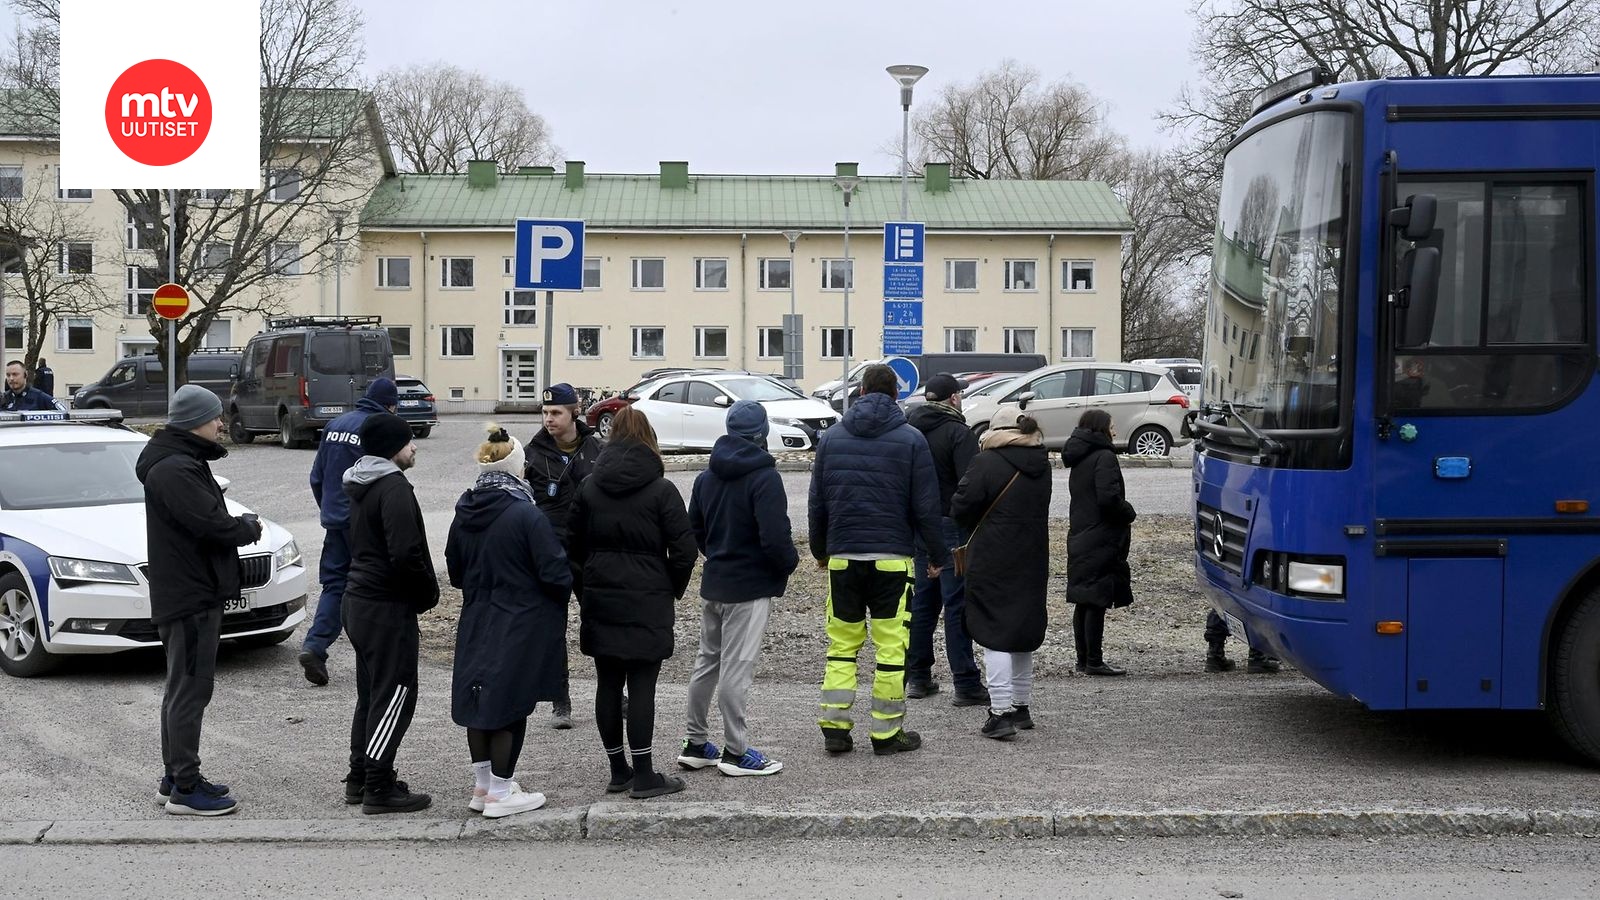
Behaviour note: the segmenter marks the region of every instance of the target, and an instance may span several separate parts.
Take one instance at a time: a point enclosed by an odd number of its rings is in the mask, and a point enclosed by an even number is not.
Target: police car
[[[65,654],[106,653],[160,645],[150,618],[143,488],[135,473],[135,463],[149,438],[121,426],[121,413],[114,411],[0,413],[0,669],[15,678],[44,674]],[[285,640],[305,617],[307,570],[295,541],[284,528],[264,519],[262,540],[239,550],[244,591],[225,607],[221,637],[250,645],[271,645]],[[250,511],[229,499],[229,512],[236,516]]]

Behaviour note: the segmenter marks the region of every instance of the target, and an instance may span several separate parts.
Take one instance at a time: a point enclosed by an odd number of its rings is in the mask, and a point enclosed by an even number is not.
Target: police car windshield
[[[0,510],[30,510],[80,507],[143,502],[143,487],[135,473],[135,464],[144,445],[140,442],[124,442],[43,444],[0,448]]]

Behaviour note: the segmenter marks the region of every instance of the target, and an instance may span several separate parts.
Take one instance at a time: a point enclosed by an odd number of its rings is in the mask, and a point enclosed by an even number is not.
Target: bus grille
[[[1202,504],[1197,504],[1196,538],[1198,551],[1202,557],[1218,564],[1229,572],[1242,577],[1246,541],[1248,533],[1248,520]]]

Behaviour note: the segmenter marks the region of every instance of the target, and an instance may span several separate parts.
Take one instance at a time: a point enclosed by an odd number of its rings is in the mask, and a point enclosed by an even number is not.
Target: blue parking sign
[[[884,262],[893,263],[924,263],[924,241],[925,227],[924,223],[907,222],[885,222]]]
[[[517,219],[515,232],[514,287],[523,290],[581,291],[583,286],[584,222],[580,220],[553,220]]]

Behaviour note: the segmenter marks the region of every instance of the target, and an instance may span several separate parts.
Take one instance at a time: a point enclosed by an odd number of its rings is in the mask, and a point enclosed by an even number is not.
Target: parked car
[[[1122,451],[1140,455],[1165,456],[1174,448],[1190,441],[1181,428],[1190,407],[1187,396],[1164,368],[1120,363],[1101,363],[1084,361],[1044,367],[1020,377],[1005,390],[997,390],[984,396],[965,399],[962,407],[968,424],[981,434],[1000,405],[1019,402],[1025,394],[1031,394],[1025,410],[1039,422],[1046,446],[1053,449],[1063,446],[1086,409],[1103,408],[1111,415],[1117,436],[1115,446]]]
[[[256,434],[277,434],[281,445],[290,449],[310,446],[328,422],[352,408],[375,378],[395,376],[390,336],[377,316],[349,317],[308,316],[269,321],[267,329],[248,340],[226,409],[231,438],[238,444],[249,443]]]
[[[149,438],[122,426],[117,412],[87,411],[0,414],[0,670],[17,678],[44,674],[65,654],[100,654],[161,646],[150,617],[144,494],[134,465]],[[305,617],[307,570],[296,542],[285,528],[265,519],[259,542],[239,549],[243,594],[225,606],[221,638],[255,646],[274,645],[288,638]],[[229,514],[240,515],[250,510],[228,498]]]
[[[616,413],[636,399],[639,390],[655,381],[657,377],[646,378],[613,396],[601,399],[590,405],[585,411],[585,419],[588,425],[596,431],[599,437],[603,440],[609,437],[612,421]]]
[[[438,424],[436,398],[421,380],[411,376],[397,375],[394,380],[398,391],[397,414],[411,425],[413,434],[419,438],[427,438]]]
[[[936,373],[1008,372],[1018,373],[1031,371],[1048,364],[1043,354],[1028,353],[949,352],[904,357],[917,366],[920,380],[925,381]],[[842,411],[844,393],[840,388],[842,381],[835,379],[813,388],[812,396],[827,402],[837,411]],[[862,362],[851,369],[848,384],[851,392],[859,390],[861,373],[867,366],[884,361],[876,359]]]
[[[736,401],[746,399],[760,402],[767,410],[771,426],[767,445],[771,451],[812,449],[821,433],[838,422],[838,415],[824,404],[766,375],[733,373],[687,373],[681,376],[666,376],[636,388],[633,405],[648,416],[663,449],[709,449],[719,436],[726,434],[726,409]]]
[[[949,373],[968,384],[962,392],[963,400],[998,382],[1007,382],[1016,378],[1018,373],[1010,372],[999,373],[987,372],[975,372],[971,373]],[[902,409],[908,412],[915,407],[928,402],[925,393],[920,389],[911,394],[908,398],[900,402]]]
[[[165,359],[153,354],[120,359],[97,381],[82,387],[71,396],[73,407],[79,409],[117,409],[127,416],[164,416],[169,408]],[[242,355],[240,347],[193,350],[186,361],[187,382],[210,389],[226,404],[232,387],[232,373],[239,365]]]
[[[1203,382],[1203,367],[1200,360],[1192,358],[1160,358],[1156,359],[1133,360],[1134,365],[1157,365],[1166,368],[1173,380],[1183,388],[1193,408],[1198,409],[1201,399],[1201,386]]]

